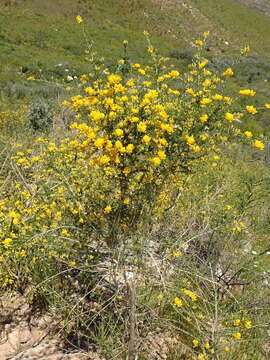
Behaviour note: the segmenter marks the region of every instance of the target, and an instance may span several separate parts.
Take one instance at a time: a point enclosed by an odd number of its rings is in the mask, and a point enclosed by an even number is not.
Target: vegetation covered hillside
[[[28,350],[43,360],[35,345],[42,346],[51,357],[52,346],[63,354],[63,359],[144,360],[264,360],[270,359],[270,241],[269,140],[270,94],[269,37],[270,21],[268,17],[236,1],[193,0],[189,1],[134,0],[56,1],[5,0],[1,5],[0,20],[1,99],[0,110],[0,288],[1,311],[0,359],[24,359],[30,356]]]
[[[81,68],[80,61],[85,49],[85,40],[77,28],[70,26],[74,21],[74,16],[80,14],[86,18],[85,29],[87,38],[94,41],[96,49],[100,55],[112,60],[121,55],[118,45],[120,41],[126,39],[130,41],[130,54],[139,60],[144,56],[141,50],[143,46],[143,30],[149,31],[153,37],[153,41],[166,56],[175,51],[184,51],[190,49],[192,39],[203,31],[210,30],[212,34],[211,43],[211,54],[221,53],[232,54],[248,43],[252,47],[252,52],[266,56],[270,53],[270,23],[268,18],[255,12],[233,0],[227,0],[220,2],[212,0],[194,0],[185,2],[172,0],[165,1],[157,0],[117,0],[73,1],[65,0],[64,5],[62,1],[18,0],[1,2],[1,26],[0,30],[1,38],[1,78],[16,78],[21,67],[27,68],[31,72],[37,73],[41,70],[48,77],[58,75],[57,63],[62,63]]]
[[[203,1],[199,0],[181,1],[170,0],[166,1],[156,0],[125,0],[65,1],[63,6],[63,1],[17,0],[7,0],[0,3],[0,59],[1,63],[0,72],[1,95],[10,99],[41,97],[58,97],[63,87],[74,76],[78,76],[88,70],[88,65],[84,60],[87,55],[84,51],[90,46],[100,57],[105,56],[108,66],[114,66],[116,59],[124,55],[119,44],[125,39],[129,41],[128,56],[137,62],[145,59],[143,30],[147,30],[151,34],[153,43],[164,56],[171,56],[177,65],[183,67],[190,61],[195,51],[191,41],[204,31],[211,31],[211,36],[207,49],[207,57],[220,69],[229,63],[234,62],[239,53],[239,49],[247,45],[251,46],[251,55],[237,66],[236,81],[242,84],[250,84],[257,89],[261,89],[259,94],[264,102],[269,95],[267,83],[269,75],[270,33],[270,23],[269,18],[233,0],[219,2],[212,0]],[[85,18],[83,35],[75,25],[74,19],[78,13]],[[46,80],[48,84],[37,82],[26,81],[31,77]],[[262,118],[261,124],[267,120]]]
[[[270,16],[270,5],[268,0],[240,0],[238,1],[244,5],[248,6],[253,9],[262,13],[268,16]]]

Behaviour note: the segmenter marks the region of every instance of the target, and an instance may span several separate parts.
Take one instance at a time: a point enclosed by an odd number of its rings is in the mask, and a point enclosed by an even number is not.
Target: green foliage
[[[48,131],[50,127],[51,127],[53,122],[53,118],[52,105],[44,100],[45,99],[38,99],[38,100],[32,103],[30,103],[27,119],[31,128],[35,131],[44,131],[44,132]]]

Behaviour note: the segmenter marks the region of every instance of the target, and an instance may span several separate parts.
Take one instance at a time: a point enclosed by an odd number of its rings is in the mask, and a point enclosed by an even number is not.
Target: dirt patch
[[[66,348],[64,341],[56,330],[59,329],[59,321],[48,314],[41,314],[32,310],[23,296],[16,294],[3,296],[0,300],[1,301],[0,324],[0,360],[106,360],[96,352],[84,352],[77,350],[71,350]]]

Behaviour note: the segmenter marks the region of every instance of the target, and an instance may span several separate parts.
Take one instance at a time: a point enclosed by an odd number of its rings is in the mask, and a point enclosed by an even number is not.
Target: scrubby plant
[[[103,64],[94,64],[92,72],[81,76],[78,94],[62,103],[73,111],[75,118],[69,132],[54,140],[49,137],[37,137],[31,149],[19,144],[12,158],[14,187],[3,190],[1,202],[1,289],[13,288],[23,292],[29,289],[32,300],[62,310],[64,329],[74,337],[78,325],[84,343],[109,338],[103,346],[108,356],[122,358],[128,353],[129,359],[134,359],[137,352],[144,356],[138,338],[141,333],[160,330],[170,332],[170,338],[185,347],[189,359],[226,359],[227,348],[232,360],[231,348],[242,348],[231,341],[249,340],[253,331],[253,318],[241,302],[232,288],[241,273],[244,277],[252,262],[238,262],[246,242],[244,234],[255,214],[250,209],[257,184],[251,175],[246,180],[247,195],[242,181],[236,181],[233,204],[224,202],[234,193],[229,187],[230,179],[227,174],[234,168],[229,154],[233,150],[251,148],[256,157],[264,148],[263,138],[256,138],[248,128],[242,133],[237,125],[241,120],[256,117],[259,111],[249,102],[239,109],[234,97],[226,94],[226,79],[235,75],[232,68],[224,68],[220,75],[207,69],[208,61],[201,53],[208,33],[194,43],[198,51],[185,74],[166,65],[167,59],[159,56],[147,33],[149,64],[129,63],[127,56],[119,61],[116,70],[110,72]],[[52,119],[49,107],[39,103],[31,109],[29,119],[34,130],[46,130]],[[256,95],[252,89],[241,89],[236,96],[249,99]],[[113,342],[113,333],[124,334],[123,341]],[[236,255],[230,263],[229,254],[235,249]],[[127,52],[128,42],[124,40],[124,47]],[[267,103],[263,111],[268,111],[270,107]],[[79,24],[84,20],[80,17],[76,17]],[[262,190],[264,182],[258,182]]]
[[[37,99],[32,102],[29,106],[29,110],[28,117],[29,126],[35,131],[45,131],[49,129],[52,125],[53,121],[53,116],[52,107],[50,103],[44,99]]]

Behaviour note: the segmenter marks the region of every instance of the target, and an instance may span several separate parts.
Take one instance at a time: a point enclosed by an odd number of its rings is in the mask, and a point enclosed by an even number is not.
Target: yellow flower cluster
[[[14,166],[25,172],[30,184],[37,184],[26,188],[14,187],[14,193],[10,197],[12,201],[5,198],[1,206],[2,230],[0,241],[4,249],[4,254],[9,259],[24,257],[26,253],[30,261],[39,262],[31,258],[31,249],[25,239],[36,239],[35,247],[42,243],[39,253],[41,257],[47,252],[51,254],[51,258],[59,258],[69,264],[74,264],[72,245],[68,247],[68,242],[58,241],[57,250],[46,245],[46,236],[34,234],[54,234],[55,238],[78,238],[80,231],[85,235],[81,241],[86,247],[92,236],[97,240],[106,241],[109,246],[114,246],[120,237],[142,225],[144,214],[151,218],[156,207],[164,197],[162,192],[175,176],[188,173],[199,162],[208,157],[217,166],[221,158],[219,154],[226,144],[236,138],[251,144],[262,151],[265,145],[259,140],[254,139],[252,133],[247,131],[243,134],[235,128],[235,124],[242,115],[232,108],[233,98],[226,96],[222,93],[222,74],[215,74],[207,68],[208,60],[198,54],[185,74],[166,66],[156,66],[165,62],[164,58],[158,58],[156,52],[151,50],[150,55],[158,64],[144,67],[137,63],[130,66],[127,73],[103,71],[106,66],[95,68],[95,74],[83,74],[80,78],[81,83],[77,94],[62,103],[73,111],[75,120],[67,136],[54,142],[43,138],[38,138],[32,149],[17,149],[12,159]],[[197,295],[184,287],[181,292],[195,303]],[[245,116],[254,115],[258,111],[252,106],[247,106]],[[182,306],[182,299],[175,297],[174,304],[178,307]],[[255,95],[252,90],[242,90],[242,94],[251,96]],[[230,68],[225,71],[224,76],[232,76],[233,72]],[[199,49],[205,41],[199,40],[195,42]],[[64,228],[70,224],[74,225],[74,231]],[[76,21],[80,23],[84,20],[78,15]],[[172,257],[178,258],[178,251]]]

